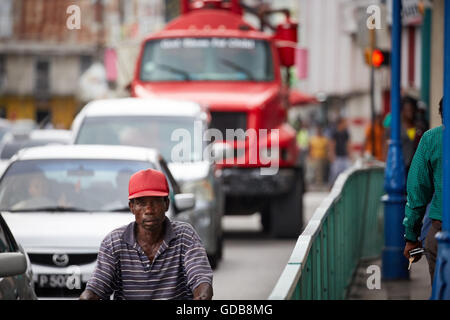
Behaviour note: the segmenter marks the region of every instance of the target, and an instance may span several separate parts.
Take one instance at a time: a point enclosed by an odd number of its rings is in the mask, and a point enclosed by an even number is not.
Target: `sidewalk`
[[[411,268],[409,280],[381,281],[381,289],[368,289],[367,284],[367,279],[374,273],[367,273],[367,268],[371,265],[375,265],[379,266],[381,272],[381,259],[365,261],[361,263],[356,272],[348,295],[348,300],[428,300],[431,295],[431,285],[427,262],[425,257],[423,256],[418,262],[413,264]]]

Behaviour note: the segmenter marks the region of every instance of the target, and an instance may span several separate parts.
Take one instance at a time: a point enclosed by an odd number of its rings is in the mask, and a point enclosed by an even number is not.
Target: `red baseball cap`
[[[132,199],[140,197],[151,196],[168,196],[169,192],[169,188],[167,180],[165,176],[162,172],[156,170],[150,169],[142,170],[137,172],[132,175],[129,181],[129,195],[128,199]]]

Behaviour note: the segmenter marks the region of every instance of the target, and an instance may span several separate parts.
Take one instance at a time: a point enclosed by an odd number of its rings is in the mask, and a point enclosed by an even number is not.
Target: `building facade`
[[[0,5],[0,116],[11,120],[20,119],[32,119],[39,123],[49,122],[56,128],[69,128],[74,117],[80,108],[90,99],[114,96],[123,93],[123,88],[131,79],[140,40],[151,31],[161,27],[164,23],[164,0],[80,0],[76,1],[64,0],[1,0]],[[90,70],[94,64],[101,69],[100,74]],[[100,81],[107,90],[90,90],[99,87]]]

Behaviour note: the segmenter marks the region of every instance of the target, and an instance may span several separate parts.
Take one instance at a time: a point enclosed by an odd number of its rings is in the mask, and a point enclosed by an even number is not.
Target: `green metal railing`
[[[300,299],[310,300],[345,299],[351,281],[360,259],[376,257],[380,255],[383,244],[383,206],[381,200],[384,190],[384,167],[380,162],[352,167],[339,176],[330,193],[317,209],[305,229],[299,237],[288,263],[280,277],[269,298],[273,300]]]

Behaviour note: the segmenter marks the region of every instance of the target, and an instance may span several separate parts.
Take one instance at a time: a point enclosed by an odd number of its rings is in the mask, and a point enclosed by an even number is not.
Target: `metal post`
[[[444,124],[443,139],[443,188],[442,221],[442,231],[436,235],[438,242],[438,254],[436,263],[435,274],[433,282],[432,299],[437,300],[437,299],[446,300],[450,300],[450,290],[449,286],[450,282],[450,199],[446,196],[450,190],[450,126],[450,56],[450,0],[445,0],[444,41],[444,90],[443,113]]]
[[[371,121],[371,144],[372,148],[371,152],[373,157],[375,157],[375,96],[374,98],[375,92],[375,68],[373,64],[373,61],[371,61],[370,80],[370,99]],[[376,40],[375,29],[370,29],[370,42],[371,58],[373,55],[373,53],[375,49],[375,42]]]
[[[384,224],[385,242],[382,255],[382,276],[384,280],[405,279],[409,278],[409,272],[407,268],[408,261],[403,255],[403,251],[405,242],[403,237],[404,233],[403,221],[406,201],[405,193],[406,187],[405,171],[400,134],[401,127],[400,120],[400,97],[401,55],[401,33],[402,29],[401,18],[401,0],[393,0],[392,39],[391,64],[391,136],[389,144],[384,187],[387,194],[383,198],[385,211],[384,218]]]

